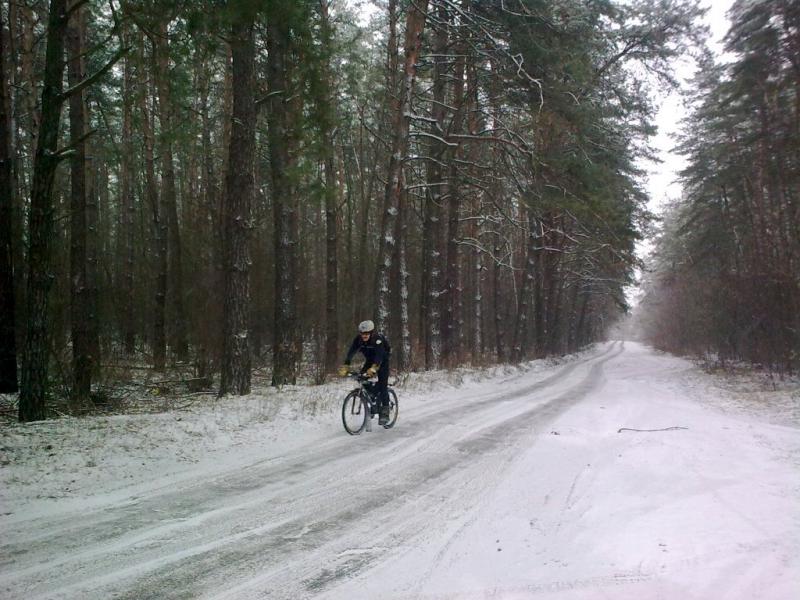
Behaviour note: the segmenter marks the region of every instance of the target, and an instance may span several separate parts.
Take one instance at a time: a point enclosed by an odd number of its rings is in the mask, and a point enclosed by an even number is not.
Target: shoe
[[[382,409],[379,418],[379,425],[384,426],[388,425],[390,418],[388,409]]]

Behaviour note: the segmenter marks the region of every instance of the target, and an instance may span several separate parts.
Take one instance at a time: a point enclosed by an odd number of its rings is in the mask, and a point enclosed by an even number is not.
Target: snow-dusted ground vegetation
[[[800,597],[800,394],[798,382],[749,373],[707,374],[685,360],[658,354],[634,342],[612,342],[560,361],[538,361],[519,366],[410,375],[398,389],[402,409],[396,428],[350,437],[342,430],[338,407],[348,383],[259,389],[245,398],[198,399],[175,411],[62,420],[0,427],[0,598],[443,598],[786,599]]]

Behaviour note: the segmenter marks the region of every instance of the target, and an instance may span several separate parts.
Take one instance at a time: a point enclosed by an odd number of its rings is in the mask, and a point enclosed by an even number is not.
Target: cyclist
[[[348,351],[343,365],[339,370],[340,376],[345,376],[349,371],[349,366],[352,359],[357,352],[361,352],[365,360],[360,372],[370,377],[378,376],[378,381],[375,389],[377,393],[379,404],[379,425],[386,425],[389,420],[389,408],[388,387],[390,347],[386,338],[380,333],[376,332],[374,323],[369,319],[358,324],[358,334],[353,341]]]

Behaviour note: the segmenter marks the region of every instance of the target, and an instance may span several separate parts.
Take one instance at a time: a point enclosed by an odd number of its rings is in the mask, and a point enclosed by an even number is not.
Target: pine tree
[[[6,61],[5,37],[2,14],[0,14],[0,87],[0,393],[13,393],[18,392],[16,334],[16,318],[14,284],[13,240],[12,235],[14,184],[12,171],[11,128],[8,110],[10,106],[8,88]]]
[[[233,61],[233,106],[229,155],[229,164],[236,163],[236,167],[228,169],[223,211],[225,227],[223,242],[224,290],[224,314],[222,368],[219,395],[234,393],[241,395],[249,394],[251,387],[251,359],[248,327],[250,316],[250,244],[254,187],[255,134],[256,110],[254,90],[255,64],[254,15],[246,10],[244,14],[234,15],[230,35],[230,42]]]

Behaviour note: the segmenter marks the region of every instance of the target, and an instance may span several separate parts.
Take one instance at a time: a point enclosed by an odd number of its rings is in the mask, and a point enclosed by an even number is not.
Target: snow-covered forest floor
[[[411,374],[399,385],[400,415],[396,428],[349,437],[340,426],[340,400],[350,386],[346,380],[318,386],[260,387],[247,397],[198,397],[178,411],[90,417],[0,426],[0,598],[528,598],[789,599],[800,590],[800,382],[742,370],[709,374],[686,360],[662,355],[633,342],[613,342],[561,360],[535,361],[521,366]]]

